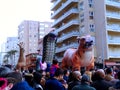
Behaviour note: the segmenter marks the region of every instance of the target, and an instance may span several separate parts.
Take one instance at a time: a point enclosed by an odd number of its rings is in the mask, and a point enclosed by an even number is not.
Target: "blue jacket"
[[[66,90],[62,84],[62,83],[58,81],[58,80],[54,78],[50,78],[50,79],[46,81],[45,88],[45,90]]]
[[[72,89],[73,90],[97,90],[93,87],[92,87],[89,85],[85,83],[82,83],[82,84],[74,86]]]
[[[33,88],[29,86],[29,84],[25,81],[21,81],[23,82],[20,82],[14,85],[11,90],[35,90]]]

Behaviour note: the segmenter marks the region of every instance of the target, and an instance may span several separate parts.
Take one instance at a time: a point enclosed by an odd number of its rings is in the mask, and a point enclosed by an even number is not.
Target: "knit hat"
[[[7,79],[3,78],[0,78],[0,90],[4,90],[5,87],[7,87]]]

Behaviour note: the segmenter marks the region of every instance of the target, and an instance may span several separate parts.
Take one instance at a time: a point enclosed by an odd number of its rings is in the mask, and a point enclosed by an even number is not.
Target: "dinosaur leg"
[[[66,61],[64,57],[61,64],[61,68],[65,70],[66,68]]]
[[[76,71],[80,71],[81,65],[79,58],[76,56],[75,56],[72,61],[72,70],[74,71],[78,70]]]
[[[94,57],[92,57],[91,64],[85,68],[87,69],[85,70],[89,71],[90,69],[94,69]]]

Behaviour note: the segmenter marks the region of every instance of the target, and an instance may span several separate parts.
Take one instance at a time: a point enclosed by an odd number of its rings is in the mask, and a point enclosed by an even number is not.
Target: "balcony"
[[[67,50],[69,48],[77,48],[78,47],[78,43],[72,43],[68,45],[63,44],[63,46],[59,47],[56,48],[56,53],[57,53]]]
[[[78,9],[74,8],[71,9],[65,13],[63,14],[65,15],[63,15],[54,22],[52,26],[54,27],[55,25],[61,22],[65,19],[68,18],[68,17],[79,13]]]
[[[79,0],[68,0],[63,4],[62,5],[62,6],[51,15],[52,20],[53,19],[56,19],[58,14],[61,14],[59,13],[63,14],[65,12],[62,10],[66,10],[64,9],[66,8],[70,5],[75,5],[72,3],[78,3]]]
[[[106,5],[107,5],[115,7],[120,8],[120,1],[110,0],[105,0],[106,2],[105,1]]]
[[[70,22],[63,25],[58,29],[56,29],[56,33],[57,33],[66,29],[74,25],[78,25],[79,27],[79,20],[74,20],[70,21]]]
[[[109,31],[118,32],[120,32],[120,25],[116,24],[110,24],[112,25],[107,25],[106,29]]]
[[[61,62],[63,57],[56,57],[59,62]]]
[[[57,0],[51,0],[51,2],[55,2]]]
[[[111,45],[120,45],[120,38],[114,38],[114,40],[108,40],[108,44]]]
[[[118,12],[106,12],[106,16],[110,18],[120,19],[120,13]]]
[[[111,54],[110,53],[109,58],[120,58],[120,55],[118,54]]]
[[[75,30],[73,30],[73,31],[66,34],[64,34],[59,38],[58,38],[57,42],[60,42],[74,36],[79,36],[79,32]]]
[[[61,1],[62,0],[58,0],[54,2],[52,8],[51,6],[51,10],[54,10]]]
[[[120,58],[120,54],[116,53],[112,53],[112,51],[109,55],[109,58]],[[119,53],[120,53],[120,52],[119,51]]]

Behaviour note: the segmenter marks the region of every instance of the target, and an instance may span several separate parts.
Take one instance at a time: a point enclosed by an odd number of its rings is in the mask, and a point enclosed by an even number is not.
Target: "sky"
[[[51,13],[50,11],[51,5],[50,0],[0,0],[0,45],[4,42],[6,41],[7,37],[12,37],[17,36],[18,25],[24,20],[28,20],[41,21],[50,21],[50,17]]]

